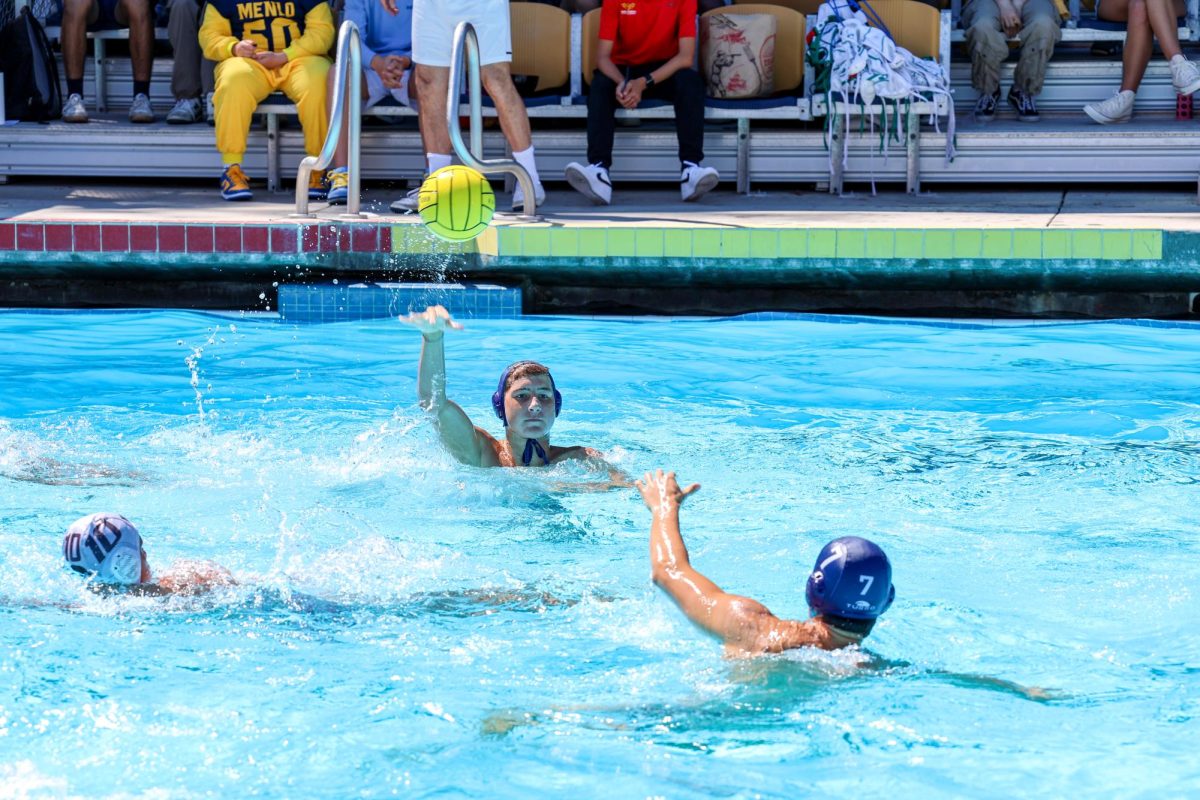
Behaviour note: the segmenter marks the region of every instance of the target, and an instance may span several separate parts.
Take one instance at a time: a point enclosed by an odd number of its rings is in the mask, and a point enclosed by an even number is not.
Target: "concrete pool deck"
[[[890,186],[874,197],[865,189],[839,197],[813,191],[773,188],[745,196],[718,190],[696,204],[682,204],[672,189],[618,186],[615,206],[597,209],[562,184],[551,185],[540,223],[504,217],[474,242],[459,246],[429,235],[413,215],[390,215],[387,204],[405,192],[401,187],[371,187],[364,195],[362,220],[343,219],[344,208],[311,203],[312,219],[292,219],[293,195],[257,191],[254,202],[226,203],[210,185],[80,183],[22,180],[0,187],[0,275],[7,279],[9,304],[23,302],[19,283],[62,280],[310,281],[341,275],[377,280],[469,280],[533,287],[604,288],[622,293],[636,307],[664,287],[761,292],[749,305],[778,302],[792,308],[786,293],[945,292],[1173,294],[1169,306],[1190,313],[1200,286],[1200,209],[1193,191],[1176,188],[1098,190],[1094,188],[971,190],[944,187],[912,197]]]

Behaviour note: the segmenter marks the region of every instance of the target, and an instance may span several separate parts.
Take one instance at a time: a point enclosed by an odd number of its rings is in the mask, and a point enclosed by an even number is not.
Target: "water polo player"
[[[895,595],[889,560],[883,550],[870,541],[853,536],[832,540],[821,550],[807,582],[806,597],[812,618],[801,621],[779,619],[759,601],[727,593],[691,566],[679,527],[679,509],[684,499],[699,489],[698,483],[681,490],[673,473],[648,472],[636,484],[653,516],[650,543],[653,582],[665,591],[694,624],[724,642],[727,655],[740,656],[774,653],[806,646],[834,650],[861,642],[871,631],[878,617],[890,607]]]
[[[199,594],[220,586],[232,585],[234,580],[228,571],[214,563],[188,560],[178,562],[158,578],[153,575],[139,532],[129,520],[119,514],[95,513],[76,520],[68,529],[63,539],[63,555],[68,567],[89,579],[94,587],[113,588],[124,587],[138,594]]]
[[[547,367],[531,360],[513,363],[503,373],[492,399],[493,410],[505,427],[505,436],[501,441],[474,424],[460,406],[447,398],[443,339],[446,329],[463,329],[443,306],[437,305],[400,319],[421,331],[423,338],[418,374],[418,394],[421,406],[435,415],[436,426],[443,443],[454,456],[466,464],[477,466],[523,467],[551,465],[569,459],[586,460],[609,471],[611,486],[629,486],[627,478],[606,462],[600,452],[583,446],[562,447],[549,444],[549,434],[562,408],[562,398]]]

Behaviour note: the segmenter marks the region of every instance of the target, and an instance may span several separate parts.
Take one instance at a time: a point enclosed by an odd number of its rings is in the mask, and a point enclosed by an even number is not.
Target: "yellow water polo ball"
[[[465,241],[475,238],[487,228],[495,210],[495,198],[492,188],[482,174],[471,168],[460,165],[452,165],[437,170],[426,178],[419,190],[418,210],[424,225],[437,236],[450,241]]]

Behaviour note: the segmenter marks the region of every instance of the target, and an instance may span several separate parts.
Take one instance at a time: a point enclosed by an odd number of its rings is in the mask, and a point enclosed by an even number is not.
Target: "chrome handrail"
[[[524,216],[531,217],[536,216],[536,198],[531,176],[519,163],[510,159],[485,160],[482,156],[482,90],[480,72],[480,51],[477,37],[473,25],[464,21],[457,25],[454,34],[447,100],[447,124],[453,149],[463,164],[485,175],[498,174],[512,174],[524,191]],[[470,149],[464,145],[459,120],[459,100],[462,89],[464,52],[469,83]]]
[[[362,217],[360,210],[360,159],[362,76],[360,31],[352,21],[346,20],[340,25],[334,68],[338,71],[334,85],[333,100],[327,135],[319,155],[306,157],[301,160],[297,173],[295,211],[295,217],[312,217],[308,209],[308,184],[313,170],[326,168],[332,161],[345,120],[347,83],[349,83],[349,116],[347,166],[349,181],[346,213],[341,216]]]

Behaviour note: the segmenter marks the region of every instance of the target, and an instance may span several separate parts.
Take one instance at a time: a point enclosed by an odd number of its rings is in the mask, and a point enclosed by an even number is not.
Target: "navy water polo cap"
[[[882,549],[869,540],[851,536],[836,539],[828,543],[819,553],[813,571],[807,580],[806,599],[813,612],[851,619],[870,620],[882,615],[891,605],[896,594],[891,579],[890,562]]]
[[[497,390],[492,396],[492,403],[494,411],[498,418],[507,426],[507,422],[504,410],[504,395],[510,375],[518,368],[529,365],[535,365],[546,369],[540,363],[526,360],[513,363],[505,369],[500,378]],[[562,404],[562,395],[557,389],[553,378],[547,368],[545,374],[549,377],[553,391],[555,403],[555,418],[560,415]]]
[[[142,570],[142,540],[138,531],[130,521],[120,515],[107,513],[97,513],[80,518],[70,526],[63,539],[63,552],[66,563],[72,570],[89,577],[94,576],[99,582],[115,584],[135,584],[140,582]]]

